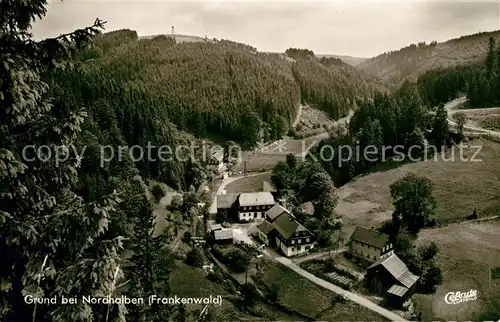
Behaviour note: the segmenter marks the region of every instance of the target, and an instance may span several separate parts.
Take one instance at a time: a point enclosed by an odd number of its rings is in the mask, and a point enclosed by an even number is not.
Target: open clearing
[[[386,321],[386,319],[367,309],[353,302],[349,301],[332,305],[332,300],[336,295],[328,290],[320,287],[289,269],[277,263],[267,261],[261,266],[261,271],[263,275],[262,281],[269,287],[275,285],[279,285],[278,296],[278,302],[283,305],[292,308],[314,320],[327,321]]]
[[[500,279],[492,279],[491,284],[491,294],[489,280],[489,268],[500,267],[500,221],[489,221],[491,222],[456,224],[452,224],[448,226],[434,229],[427,229],[420,232],[416,245],[422,245],[434,241],[438,246],[440,251],[437,257],[437,261],[443,272],[443,284],[438,287],[435,294],[415,296],[418,310],[422,310],[422,320],[427,321],[439,319],[450,320],[469,320],[478,319],[480,314],[485,312],[489,301],[495,298],[500,298]],[[445,293],[458,291],[466,292],[472,289],[477,290],[478,294],[478,300],[454,305],[449,305],[444,302]]]
[[[447,161],[439,156],[437,162],[433,159],[421,162],[403,164],[396,168],[371,173],[357,178],[353,181],[338,189],[340,199],[336,211],[342,215],[347,224],[369,226],[376,226],[382,222],[391,218],[391,214],[393,210],[389,187],[395,181],[412,172],[420,176],[425,176],[431,179],[435,185],[434,193],[437,203],[436,216],[438,220],[445,221],[459,220],[471,214],[476,206],[479,216],[493,215],[495,210],[500,208],[500,144],[486,139],[477,139],[470,142],[471,148],[463,148],[463,160],[469,160],[479,149],[471,147],[482,147],[476,158],[483,161],[479,162],[461,161],[459,146],[455,148],[455,161]],[[452,152],[448,152],[446,157],[450,156]]]
[[[459,112],[464,114],[467,118],[467,122],[466,122],[465,126],[474,127],[484,127],[485,123],[484,123],[486,119],[490,118],[500,118],[500,108],[485,108],[483,109],[468,109],[462,110],[458,109],[450,110],[450,114],[454,114]]]
[[[477,158],[482,162],[470,162],[462,161],[458,150],[455,161],[446,161],[440,158],[436,161],[430,160],[423,162],[403,164],[396,168],[371,173],[357,178],[350,183],[338,189],[340,198],[336,211],[343,216],[346,224],[344,233],[347,238],[357,224],[369,227],[377,227],[382,221],[390,219],[393,210],[389,187],[394,182],[410,172],[430,178],[436,184],[434,193],[437,202],[436,217],[444,221],[459,221],[470,215],[476,206],[479,217],[500,215],[500,143],[485,139],[477,139],[469,142],[471,146],[482,146]],[[486,311],[490,298],[500,298],[500,279],[493,280],[491,284],[492,293],[489,295],[489,284],[488,265],[500,266],[500,221],[489,221],[478,223],[454,223],[441,227],[421,231],[416,244],[420,245],[435,241],[440,250],[437,260],[442,270],[444,280],[435,293],[430,295],[416,295],[417,310],[423,312],[422,320],[456,320],[477,319],[479,314]],[[477,301],[455,305],[449,305],[444,302],[444,295],[449,292],[465,292],[476,288],[479,297]],[[463,150],[464,160],[475,153],[476,148]]]
[[[278,162],[286,160],[286,155],[291,153],[297,155],[308,151],[309,148],[324,139],[328,138],[328,133],[325,132],[318,135],[302,139],[296,139],[286,138],[278,142],[276,142],[268,149],[264,149],[258,148],[253,151],[242,151],[242,160],[234,170],[243,172],[245,169],[245,160],[246,162],[246,168],[247,172],[254,172],[267,170],[271,170]]]
[[[227,193],[232,193],[253,192],[258,192],[263,191],[263,182],[266,181],[271,182],[271,173],[263,173],[258,175],[257,175],[240,179],[231,183],[226,186]]]

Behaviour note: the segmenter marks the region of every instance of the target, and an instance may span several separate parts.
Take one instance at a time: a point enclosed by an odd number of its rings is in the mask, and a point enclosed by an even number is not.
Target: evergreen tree
[[[78,178],[76,170],[79,163],[73,150],[66,151],[68,157],[66,161],[59,162],[45,154],[45,159],[33,158],[34,152],[23,154],[23,148],[29,145],[54,147],[73,146],[87,113],[76,108],[68,109],[56,102],[52,103],[48,96],[48,85],[42,81],[42,74],[50,74],[59,66],[67,61],[76,48],[82,48],[103,26],[103,22],[97,19],[93,26],[60,37],[39,42],[34,41],[28,31],[35,17],[42,17],[46,12],[47,1],[20,2],[11,0],[2,2],[0,15],[0,100],[2,107],[0,118],[0,172],[0,244],[0,299],[3,319],[7,321],[75,321],[104,320],[107,310],[106,305],[29,305],[24,300],[25,295],[36,297],[71,297],[83,295],[98,296],[110,293],[113,289],[115,281],[122,276],[119,254],[122,245],[120,236],[108,230],[119,200],[116,192],[89,203],[74,192]],[[125,321],[124,308],[121,304],[109,314],[109,321]]]
[[[438,151],[441,151],[442,147],[447,144],[447,142],[449,135],[448,121],[447,116],[447,112],[444,107],[444,104],[440,104],[437,109],[434,117],[431,136],[432,138],[432,143],[434,144]]]
[[[488,51],[485,64],[487,78],[489,79],[491,78],[494,71],[494,68],[496,65],[495,44],[495,40],[492,36],[491,38],[490,36],[488,46]]]
[[[153,295],[164,298],[170,296],[169,281],[170,268],[172,264],[166,252],[162,249],[165,244],[165,240],[164,235],[154,236],[154,218],[152,206],[145,196],[143,197],[135,219],[134,230],[132,240],[134,247],[132,248],[133,254],[131,261],[133,264],[131,271],[131,279],[130,296],[142,298],[146,299]],[[173,311],[170,306],[154,303],[151,305],[146,304],[142,306],[136,306],[129,308],[129,313],[126,320],[135,321],[168,321]]]

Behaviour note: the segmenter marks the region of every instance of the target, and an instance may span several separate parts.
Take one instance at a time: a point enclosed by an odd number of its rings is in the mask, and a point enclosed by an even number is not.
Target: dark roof
[[[273,225],[278,232],[285,238],[287,239],[291,237],[295,232],[302,231],[308,231],[305,227],[295,220],[294,217],[287,213],[278,217],[273,223]]]
[[[265,214],[270,220],[270,221],[274,221],[277,217],[284,213],[286,213],[290,214],[290,212],[285,208],[278,204],[275,204],[272,208],[268,210]]]
[[[367,268],[370,269],[380,265],[384,267],[389,273],[405,287],[410,288],[419,278],[419,277],[411,273],[405,263],[397,256],[397,255],[393,254],[385,258],[381,259]]]
[[[376,230],[372,229],[365,228],[358,225],[355,230],[351,236],[350,239],[381,249],[389,242],[389,236]]]
[[[270,223],[267,221],[265,221],[263,222],[256,227],[265,234],[267,235],[268,234],[273,230],[274,230],[274,226]]]
[[[263,191],[266,192],[276,192],[277,190],[275,186],[272,182],[267,181],[263,181]]]
[[[221,195],[217,195],[217,208],[220,209],[227,209],[231,208],[238,198],[239,194],[233,193],[229,193],[231,194]]]

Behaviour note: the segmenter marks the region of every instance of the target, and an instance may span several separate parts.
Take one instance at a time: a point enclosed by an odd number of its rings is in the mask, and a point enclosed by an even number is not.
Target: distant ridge
[[[410,45],[395,51],[390,51],[364,61],[358,65],[356,67],[371,75],[378,77],[383,80],[385,84],[397,89],[405,80],[415,81],[419,76],[427,71],[441,67],[449,67],[468,64],[478,62],[485,58],[488,48],[488,40],[491,36],[500,42],[500,31],[496,31],[482,32],[453,39],[439,43],[435,41],[428,43],[423,42]]]
[[[198,36],[179,34],[173,34],[175,35],[169,34],[159,34],[155,35],[141,36],[137,39],[141,40],[144,39],[151,39],[160,36],[173,37],[175,38],[177,43],[188,42],[206,42],[215,43],[214,39],[207,38]]]
[[[355,66],[356,66],[364,62],[370,58],[358,57],[356,57],[344,55],[340,55],[322,54],[316,54],[317,57],[336,58],[340,59],[344,62],[350,65]]]

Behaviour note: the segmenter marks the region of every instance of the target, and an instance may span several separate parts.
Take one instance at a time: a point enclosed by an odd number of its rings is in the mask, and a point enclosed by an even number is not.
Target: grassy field
[[[471,214],[475,206],[479,216],[500,215],[500,144],[486,139],[478,139],[468,143],[472,146],[482,146],[477,158],[482,162],[468,162],[460,160],[460,151],[455,151],[456,161],[446,161],[441,159],[415,163],[408,163],[395,168],[389,168],[367,174],[342,187],[338,191],[341,199],[336,210],[343,216],[346,223],[345,232],[347,238],[357,224],[373,228],[383,221],[391,218],[392,208],[389,186],[398,179],[411,172],[431,179],[435,185],[435,195],[437,203],[436,215],[439,220],[460,220]],[[500,221],[489,222],[454,224],[432,229],[427,229],[420,232],[417,244],[422,245],[432,241],[436,242],[440,250],[437,260],[443,272],[444,281],[435,294],[415,296],[418,310],[423,312],[422,320],[456,320],[477,319],[480,313],[485,312],[491,298],[500,298],[500,280],[493,280],[490,291],[487,265],[500,266]],[[448,306],[444,301],[445,293],[461,291],[465,292],[475,288],[480,296],[477,301]],[[471,157],[475,152],[476,148],[463,150],[464,159]]]
[[[478,127],[482,127],[487,128],[493,130],[500,129],[500,124],[498,121],[500,118],[500,108],[482,108],[480,109],[470,109],[462,110],[458,109],[450,111],[452,114],[460,112],[464,114],[467,119],[466,126]]]
[[[271,173],[262,173],[262,174],[240,179],[227,185],[226,188],[227,193],[232,193],[253,192],[257,192],[262,191],[263,187],[263,182],[266,181],[271,182]]]
[[[246,170],[249,172],[254,172],[267,170],[271,170],[278,162],[286,160],[286,155],[291,153],[295,155],[306,152],[309,147],[328,137],[327,132],[303,139],[296,139],[286,138],[281,141],[281,143],[275,143],[269,150],[263,151],[261,149],[253,151],[246,151],[242,152],[242,160],[246,162]],[[238,171],[244,171],[245,163],[242,162],[233,170]],[[299,161],[303,159],[300,157]]]
[[[422,245],[433,241],[438,245],[440,252],[437,257],[437,261],[442,270],[444,279],[443,284],[439,286],[435,294],[429,295],[417,295],[415,299],[417,304],[417,309],[422,311],[422,320],[427,321],[439,319],[450,320],[477,320],[480,314],[485,312],[490,301],[495,298],[500,298],[500,279],[491,279],[491,287],[488,273],[490,268],[500,267],[500,220],[478,223],[454,224],[434,229],[428,229],[421,232],[417,241],[417,245]],[[454,305],[449,305],[444,302],[445,294],[449,292],[466,292],[472,289],[478,290],[478,300]]]
[[[335,211],[343,216],[347,224],[370,226],[375,226],[385,220],[390,219],[393,208],[389,187],[394,182],[405,175],[412,172],[418,175],[430,178],[435,185],[435,195],[437,203],[436,215],[438,219],[447,220],[461,219],[471,214],[476,206],[479,216],[492,214],[495,209],[500,209],[500,144],[486,139],[477,139],[469,143],[471,147],[482,147],[476,158],[482,162],[473,162],[461,160],[459,148],[455,148],[455,161],[447,161],[439,157],[437,161],[431,159],[425,162],[411,163],[404,164],[396,168],[375,172],[359,177],[350,183],[337,190],[341,199]],[[470,159],[475,153],[478,148],[463,148],[463,160]],[[452,154],[448,152],[446,158]]]
[[[261,268],[263,275],[262,282],[271,288],[273,284],[279,285],[278,302],[283,305],[293,309],[315,320],[328,321],[386,321],[384,317],[379,316],[375,313],[353,302],[337,303],[332,306],[332,300],[336,295],[329,291],[320,287],[285,267],[277,263],[266,261]]]
[[[207,279],[203,270],[199,268],[194,268],[187,265],[180,261],[176,261],[176,266],[170,277],[170,281],[171,293],[180,297],[205,297],[221,295],[223,299],[221,306],[213,306],[209,307],[210,313],[213,319],[217,321],[255,321],[260,320],[264,321],[275,320],[297,320],[296,316],[291,315],[284,313],[265,303],[258,301],[252,309],[253,315],[248,312],[243,312],[235,300],[235,291],[229,292],[221,285]],[[195,321],[203,305],[192,304],[187,306],[187,311],[191,313],[188,321]]]

